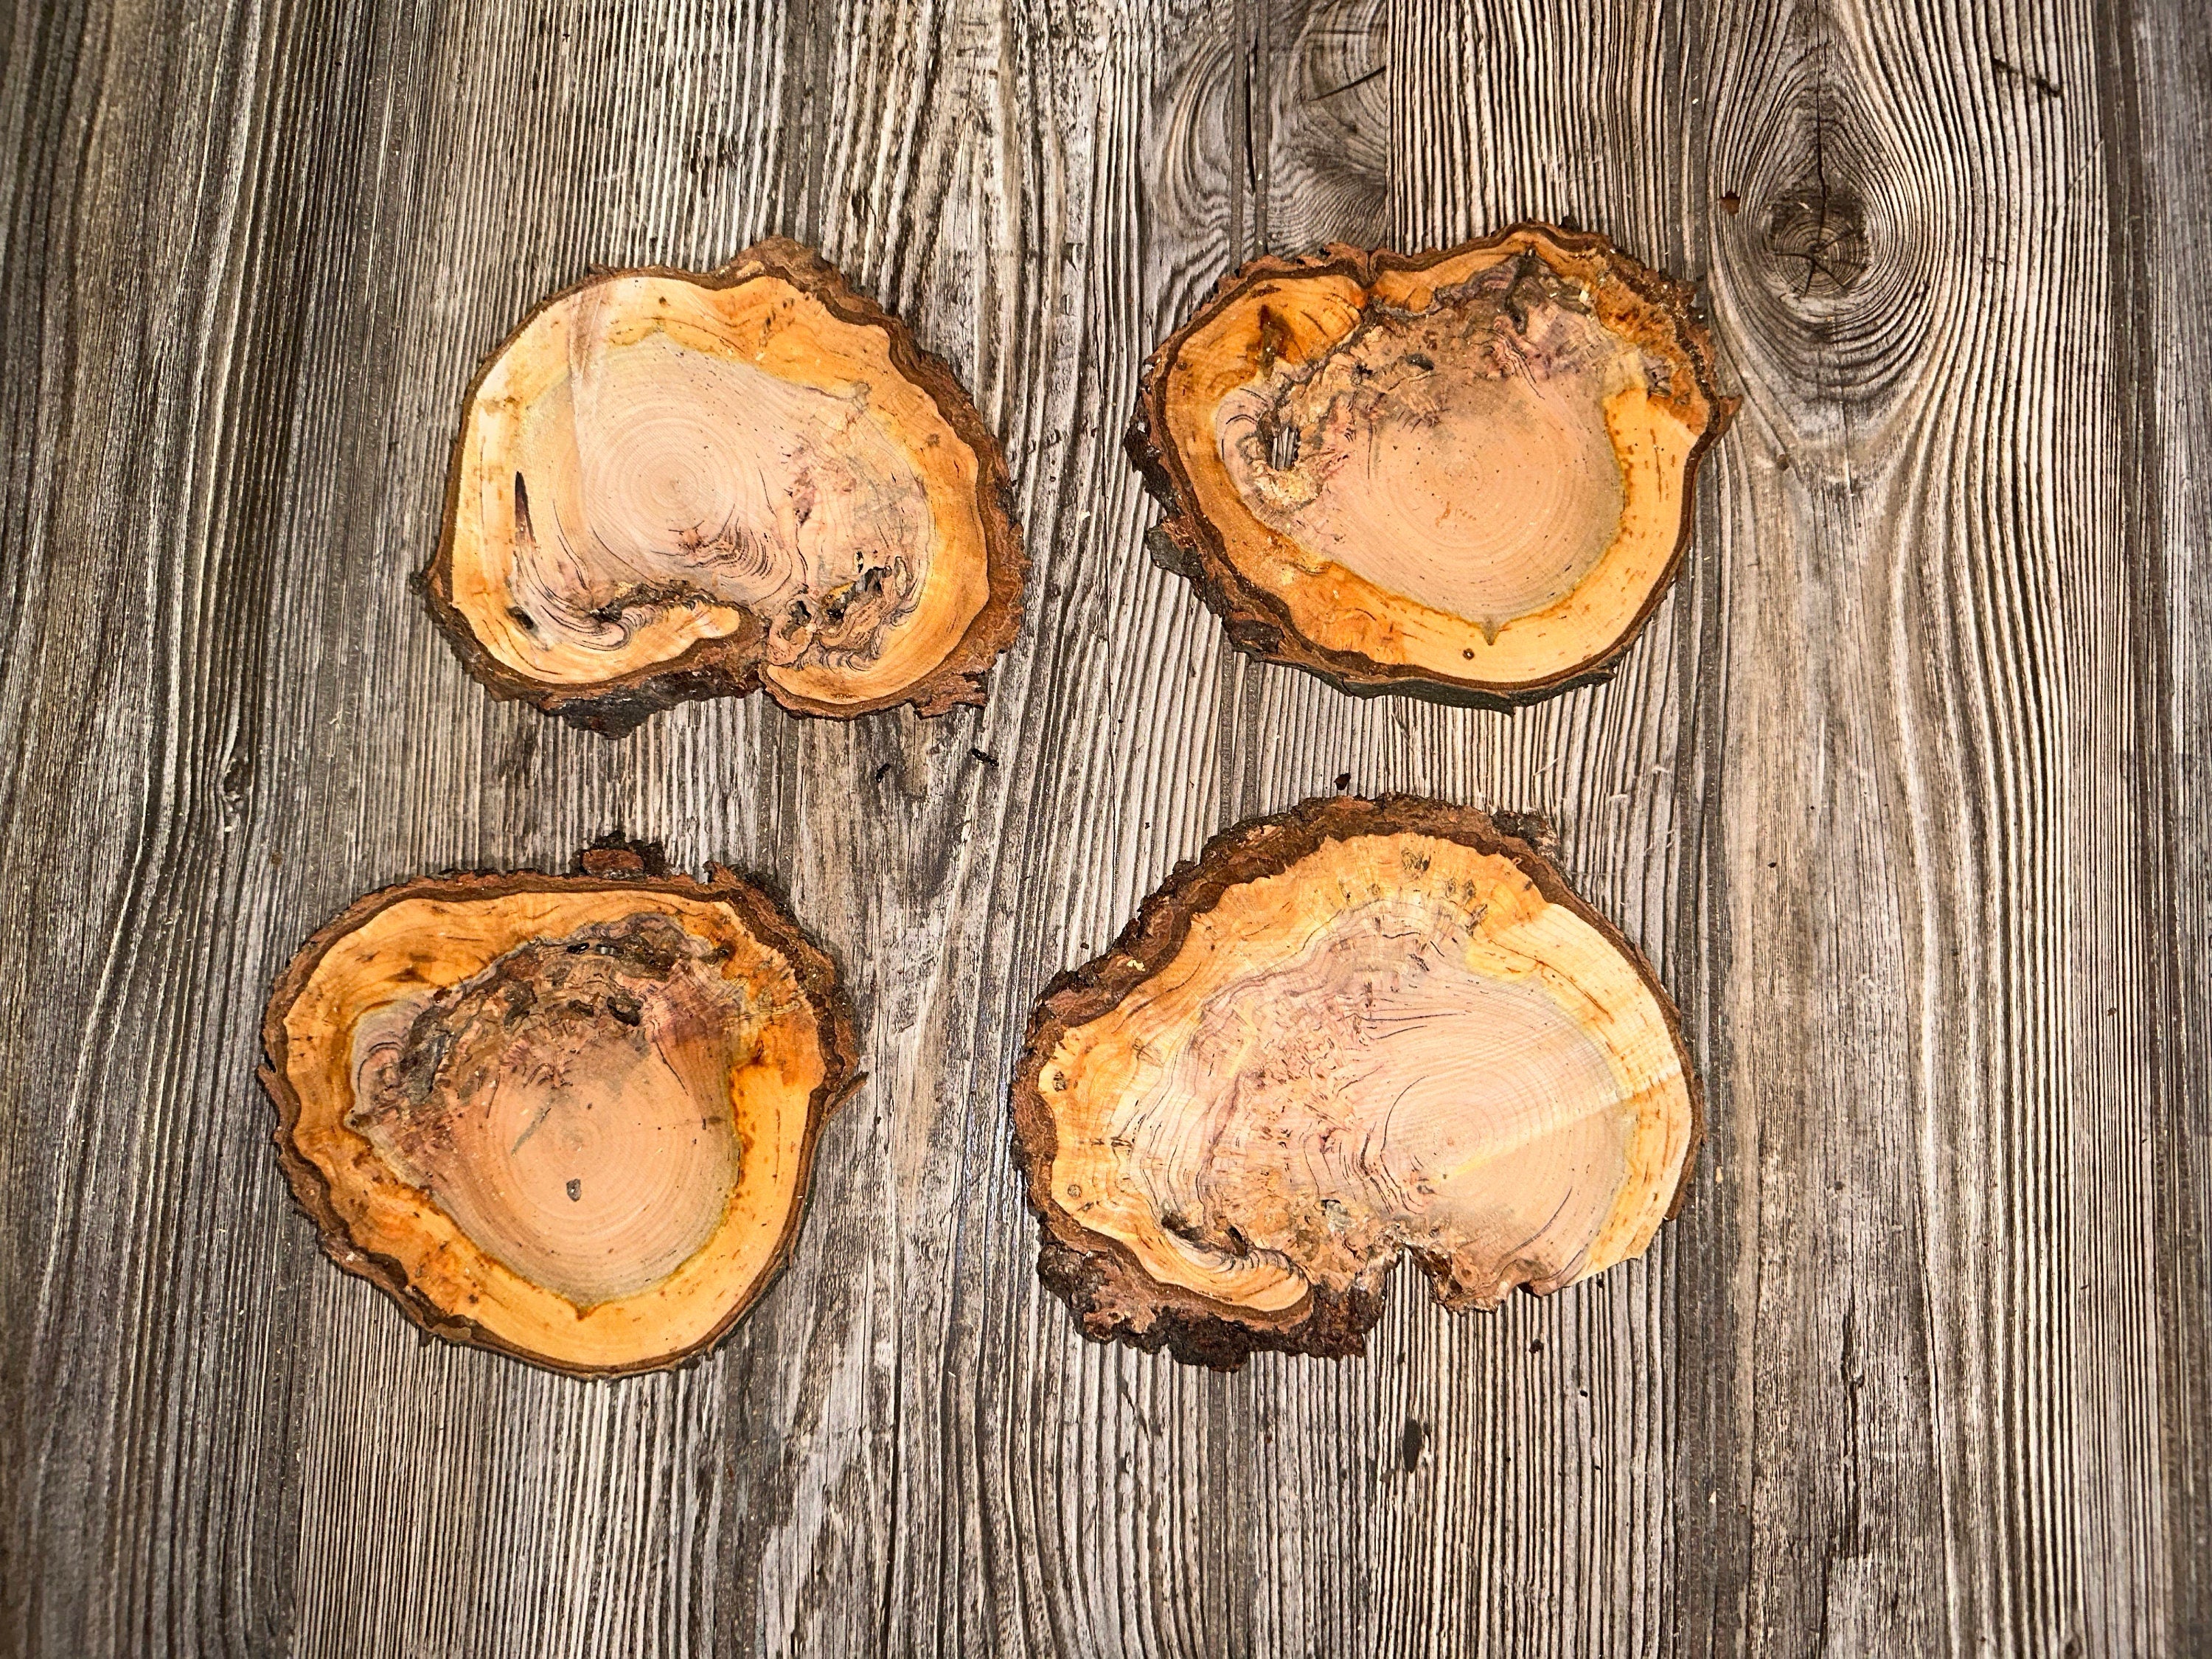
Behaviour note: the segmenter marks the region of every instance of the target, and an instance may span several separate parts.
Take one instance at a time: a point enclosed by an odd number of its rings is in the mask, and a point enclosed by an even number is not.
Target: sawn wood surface
[[[2136,1654],[2212,1649],[2212,23],[2187,0],[1425,0],[556,4],[556,0],[5,0],[0,53],[0,1651],[33,1656]],[[1492,1316],[1445,1317],[1403,1273],[1364,1361],[1263,1357],[1229,1376],[1085,1341],[1037,1281],[1005,1103],[1030,1002],[1216,830],[1337,785],[1548,814],[1570,878],[1649,955],[1682,1006],[1709,1111],[1693,1189],[1645,1260]],[[279,1173],[253,1069],[264,993],[299,943],[359,892],[440,868],[555,867],[614,829],[763,874],[850,975],[869,1083],[829,1124],[794,1263],[720,1352],[679,1373],[590,1384],[420,1338],[391,1304],[324,1261]],[[682,706],[612,742],[484,695],[409,588],[437,541],[448,446],[473,369],[538,297],[602,264],[711,266],[769,233],[815,244],[957,368],[1006,446],[1033,567],[1024,628],[981,711],[810,722],[757,698]],[[1243,258],[1336,240],[1432,246],[1524,218],[1581,225],[1700,288],[1739,416],[1706,463],[1686,573],[1613,680],[1512,715],[1338,690],[1228,650],[1218,623],[1142,546],[1156,513],[1119,448],[1145,354]]]

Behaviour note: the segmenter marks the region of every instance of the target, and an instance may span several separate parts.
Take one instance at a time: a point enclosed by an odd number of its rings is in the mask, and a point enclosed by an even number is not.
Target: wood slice
[[[1710,337],[1691,310],[1691,291],[1619,252],[1603,238],[1523,223],[1481,241],[1412,255],[1333,246],[1310,258],[1265,258],[1241,268],[1150,361],[1126,446],[1169,514],[1152,539],[1156,556],[1187,576],[1246,651],[1316,672],[1349,690],[1424,687],[1453,700],[1509,702],[1555,691],[1601,673],[1620,656],[1677,573],[1690,532],[1694,471],[1735,407],[1715,391]]]
[[[916,347],[908,331],[808,249],[781,238],[761,242],[711,276],[651,267],[596,276],[542,302],[478,373],[454,449],[444,538],[422,581],[432,611],[474,675],[502,698],[521,698],[590,728],[616,734],[678,700],[763,689],[787,709],[842,716],[908,702],[927,715],[982,701],[988,670],[1018,629],[1025,569],[1002,453],[947,365]]]
[[[1641,1253],[1678,1202],[1699,1135],[1699,1097],[1674,1007],[1635,948],[1573,895],[1548,862],[1474,809],[1398,795],[1375,800],[1329,797],[1225,831],[1151,897],[1109,954],[1056,980],[1034,1010],[1012,1097],[1016,1150],[1044,1231],[1041,1274],[1073,1308],[1085,1333],[1226,1369],[1261,1349],[1337,1356],[1362,1352],[1396,1261],[1410,1251],[1447,1308],[1494,1307],[1517,1285],[1547,1292]]]
[[[576,1376],[667,1368],[713,1346],[787,1261],[800,1220],[821,1122],[853,1085],[856,1040],[833,963],[763,892],[720,866],[703,882],[669,875],[639,849],[602,848],[585,856],[585,874],[441,875],[365,896],[313,936],[274,987],[264,1021],[263,1083],[277,1108],[279,1161],[331,1260],[383,1288],[426,1331]]]

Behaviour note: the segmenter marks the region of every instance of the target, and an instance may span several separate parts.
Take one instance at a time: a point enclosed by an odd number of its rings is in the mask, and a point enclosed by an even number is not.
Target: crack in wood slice
[[[444,538],[422,582],[431,610],[474,674],[500,696],[521,698],[592,729],[617,734],[678,700],[763,689],[793,712],[843,716],[908,702],[927,715],[982,701],[988,670],[1018,629],[1025,569],[1002,452],[945,363],[918,349],[904,325],[849,288],[837,271],[799,244],[771,238],[709,276],[651,268],[600,274],[543,302],[479,372],[454,450]]]
[[[1604,672],[1626,647],[1678,571],[1690,532],[1695,467],[1735,407],[1715,391],[1710,338],[1692,312],[1690,290],[1628,258],[1601,237],[1522,224],[1484,240],[1411,256],[1333,246],[1310,258],[1265,258],[1239,269],[1149,362],[1126,447],[1169,514],[1159,530],[1164,561],[1187,576],[1244,650],[1319,672],[1346,690],[1428,689],[1458,700],[1508,702],[1553,692]]]
[[[1228,1369],[1267,1349],[1335,1356],[1362,1352],[1389,1273],[1410,1252],[1447,1308],[1495,1307],[1517,1285],[1547,1292],[1642,1253],[1679,1200],[1699,1134],[1698,1091],[1674,1006],[1638,952],[1570,891],[1551,864],[1474,809],[1405,796],[1335,796],[1228,830],[1152,896],[1109,954],[1056,980],[1034,1010],[1012,1097],[1016,1149],[1044,1236],[1040,1272],[1075,1310],[1085,1333]]]
[[[857,1045],[835,966],[763,893],[720,866],[703,882],[657,873],[657,860],[611,861],[603,848],[592,862],[638,875],[471,875],[425,878],[363,896],[310,939],[271,992],[260,1079],[278,1109],[278,1158],[332,1260],[379,1285],[427,1331],[578,1376],[668,1368],[712,1347],[787,1260],[805,1202],[820,1124],[852,1085]]]

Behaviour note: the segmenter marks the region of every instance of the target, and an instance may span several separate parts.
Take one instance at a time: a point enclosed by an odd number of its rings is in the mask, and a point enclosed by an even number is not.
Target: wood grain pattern
[[[2209,236],[2197,180],[2212,133],[2212,30],[2172,0],[1568,1],[931,0],[812,5],[21,0],[0,13],[0,1648],[26,1654],[983,1654],[2191,1653],[2212,1644],[2212,782]],[[1552,816],[1579,889],[1645,950],[1683,1006],[1709,1091],[1708,1146],[1685,1210],[1645,1261],[1487,1320],[1445,1319],[1402,1276],[1364,1364],[1263,1358],[1227,1377],[1084,1342],[1036,1284],[1003,1106],[1028,1003],[1218,827],[1328,789],[1339,777]],[[325,1267],[283,1193],[251,1073],[265,986],[313,926],[362,890],[441,866],[554,866],[615,827],[771,874],[850,975],[872,1083],[824,1133],[812,1212],[791,1269],[719,1353],[679,1374],[585,1385],[417,1340],[374,1291]],[[1034,566],[1026,629],[980,712],[809,725],[750,702],[683,707],[613,744],[483,697],[435,636],[405,582],[435,540],[446,447],[471,367],[535,298],[597,264],[708,264],[772,231],[816,243],[953,364],[1006,446]],[[1224,650],[1218,627],[1141,549],[1152,512],[1115,448],[1145,352],[1237,260],[1331,238],[1443,244],[1523,216],[1578,222],[1699,282],[1743,411],[1710,461],[1690,567],[1615,680],[1513,716],[1340,693]]]

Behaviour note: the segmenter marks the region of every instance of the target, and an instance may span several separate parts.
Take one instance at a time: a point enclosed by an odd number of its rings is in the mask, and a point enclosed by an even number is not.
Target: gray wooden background
[[[0,10],[0,1646],[38,1655],[2130,1653],[2212,1651],[2212,556],[2211,29],[2196,0],[1497,0],[1496,4],[933,0],[811,8],[505,0],[9,0]],[[1218,827],[1331,787],[1337,778],[1554,815],[1572,878],[1650,951],[1684,1006],[1711,1095],[1710,1139],[1685,1211],[1646,1259],[1552,1298],[1455,1321],[1403,1282],[1364,1363],[1261,1359],[1230,1377],[1085,1344],[1036,1283],[1002,1102],[1027,1005]],[[252,1071],[264,988],[309,930],[361,890],[441,866],[555,866],[613,826],[771,873],[850,969],[873,1081],[832,1126],[796,1265],[721,1352],[683,1374],[588,1386],[416,1339],[375,1292],[325,1264],[278,1178]],[[471,368],[537,296],[599,263],[714,264],[772,230],[816,242],[955,364],[1008,447],[1035,566],[1024,633],[981,713],[807,724],[756,702],[686,707],[613,744],[486,698],[408,592],[436,536],[448,440]],[[1710,462],[1687,573],[1615,680],[1511,717],[1337,692],[1227,651],[1217,623],[1141,551],[1152,508],[1117,448],[1143,354],[1241,257],[1334,238],[1426,246],[1527,215],[1596,228],[1703,288],[1742,414]]]

